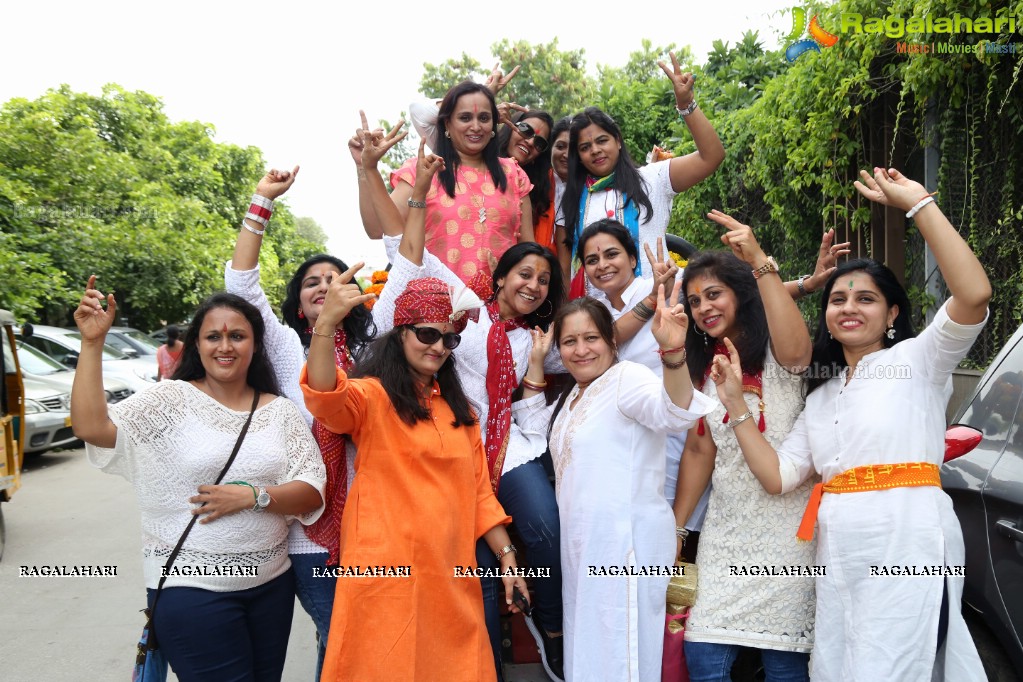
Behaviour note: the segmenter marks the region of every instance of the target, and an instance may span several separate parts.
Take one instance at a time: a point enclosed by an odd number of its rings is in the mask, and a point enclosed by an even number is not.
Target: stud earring
[[[885,334],[889,340],[894,340],[896,333],[894,326],[889,327],[885,333]]]
[[[449,131],[445,131],[444,136],[445,134],[445,137],[450,139],[450,133]]]

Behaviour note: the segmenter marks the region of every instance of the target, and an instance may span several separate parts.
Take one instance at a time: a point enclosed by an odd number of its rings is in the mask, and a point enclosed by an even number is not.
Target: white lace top
[[[117,429],[116,446],[108,449],[87,444],[86,450],[90,463],[108,473],[120,475],[133,484],[141,513],[145,586],[156,589],[163,566],[189,520],[194,506],[188,501],[200,485],[212,484],[228,459],[249,412],[227,408],[186,381],[164,381],[107,409]],[[185,586],[217,591],[236,591],[262,585],[288,570],[287,516],[279,514],[246,510],[204,524],[196,522],[174,564],[174,569],[194,574],[169,577],[164,587]],[[292,401],[279,397],[256,410],[245,439],[223,481],[243,480],[257,486],[274,486],[301,479],[323,493],[326,472],[310,430]],[[321,513],[322,507],[298,518],[304,525],[314,522]],[[198,571],[225,575],[193,575]]]
[[[470,321],[461,333],[461,342],[454,352],[456,371],[464,392],[477,413],[484,442],[486,438],[486,421],[490,410],[486,385],[488,336],[493,324],[485,310],[481,308],[478,321]],[[425,252],[422,266],[417,266],[396,251],[401,238],[385,237],[385,243],[392,266],[387,283],[373,309],[374,320],[381,335],[393,328],[395,300],[412,280],[425,277],[435,277],[460,288],[464,283],[431,253]],[[502,474],[542,455],[547,448],[546,437],[524,433],[513,420],[510,430]],[[520,328],[508,331],[508,337],[515,364],[516,381],[520,382],[525,375],[532,346],[532,338],[528,330]],[[553,374],[566,371],[553,345],[545,363],[545,369]]]
[[[748,467],[732,429],[723,420],[725,409],[720,405],[704,419],[717,448],[712,479],[712,490],[697,552],[698,582],[696,601],[686,628],[685,640],[719,643],[807,653],[812,649],[815,611],[814,577],[809,574],[798,577],[776,574],[790,567],[810,568],[815,562],[816,542],[798,541],[795,536],[816,478],[810,478],[784,495],[768,495]],[[803,407],[802,378],[781,368],[768,348],[762,377],[766,440],[777,448],[788,434]],[[759,399],[754,393],[743,394],[755,420],[760,418]]]

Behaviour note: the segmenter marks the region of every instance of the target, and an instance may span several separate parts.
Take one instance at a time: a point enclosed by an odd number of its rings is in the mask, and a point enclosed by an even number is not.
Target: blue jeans
[[[241,591],[220,592],[188,587],[172,587],[163,589],[155,614],[155,625],[159,646],[180,682],[199,682],[213,680],[220,682],[278,682],[282,677],[293,615],[295,593],[293,572],[289,571],[261,586]],[[146,592],[151,607],[155,590]]]
[[[315,681],[320,679],[328,637],[336,585],[336,578],[331,574],[324,576],[314,576],[314,569],[319,569],[322,574],[330,554],[324,552],[307,554],[291,554],[290,557],[295,576],[295,590],[300,603],[311,618],[317,630],[317,663]]]
[[[690,682],[729,682],[731,678],[731,669],[739,653],[740,646],[705,642],[694,642],[686,641],[684,645],[686,662],[690,677]],[[808,672],[809,654],[769,649],[758,649],[765,672],[767,682],[808,682],[810,678]]]
[[[507,514],[513,518],[513,524],[525,546],[521,548],[530,567],[549,569],[550,578],[532,578],[534,621],[549,632],[560,632],[562,628],[562,587],[560,545],[560,520],[554,491],[540,458],[518,466],[502,475],[498,492],[498,499]],[[486,620],[498,670],[500,671],[500,637],[497,599],[504,597],[503,585],[499,579],[485,577],[482,582]],[[477,560],[480,567],[498,568],[498,562],[484,540],[477,544]]]

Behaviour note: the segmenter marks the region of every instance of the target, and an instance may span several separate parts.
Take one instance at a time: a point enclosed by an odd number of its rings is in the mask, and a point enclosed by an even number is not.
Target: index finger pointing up
[[[368,129],[368,120],[364,110],[359,110],[361,120],[361,124],[363,129]]]
[[[363,261],[356,263],[339,276],[338,280],[345,283],[350,282],[357,273],[366,265]]]

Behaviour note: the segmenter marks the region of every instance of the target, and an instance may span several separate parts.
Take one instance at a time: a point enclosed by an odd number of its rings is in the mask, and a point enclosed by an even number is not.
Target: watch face
[[[271,503],[271,498],[269,494],[264,490],[258,495],[257,499],[257,503],[260,508],[265,508]]]

